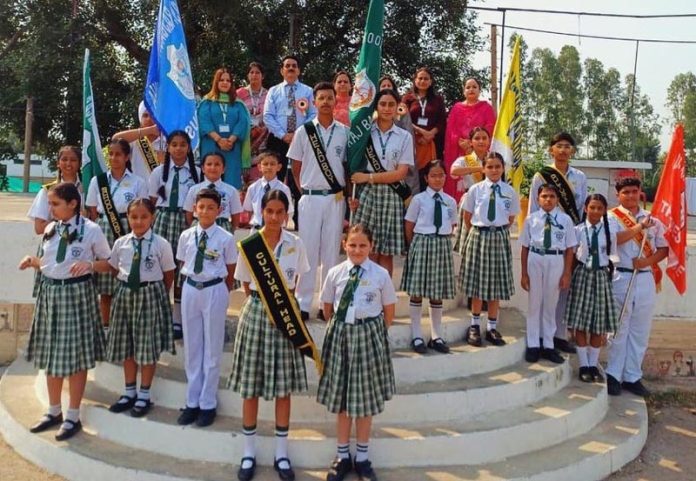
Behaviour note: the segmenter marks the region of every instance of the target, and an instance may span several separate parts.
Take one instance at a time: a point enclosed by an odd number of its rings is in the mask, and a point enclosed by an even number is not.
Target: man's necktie
[[[140,270],[141,260],[142,244],[143,238],[139,239],[133,239],[134,254],[132,260],[131,269],[128,276],[127,283],[130,289],[138,289],[140,286]]]
[[[169,198],[169,209],[178,209],[179,197],[179,172],[181,169],[181,167],[174,167],[174,175],[172,181],[172,185]]]
[[[203,264],[206,248],[207,250],[207,233],[203,230],[198,244],[195,258],[194,269],[194,273],[197,274],[201,273],[203,269]]]
[[[63,229],[60,235],[60,239],[56,256],[56,262],[61,263],[65,260],[68,243],[69,237],[69,224],[59,223],[59,228],[62,227]]]
[[[341,321],[344,321],[348,308],[353,301],[353,297],[359,283],[361,267],[356,265],[349,272],[350,276],[342,294],[336,313],[337,318]]]
[[[439,231],[442,226],[442,196],[438,193],[436,193],[432,196],[435,202],[434,211],[434,225],[436,229],[436,234],[439,234]]]

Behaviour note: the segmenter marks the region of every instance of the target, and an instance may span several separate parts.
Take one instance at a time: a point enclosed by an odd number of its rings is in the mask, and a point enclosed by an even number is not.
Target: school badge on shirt
[[[80,247],[74,246],[73,248],[72,246],[70,251],[73,258],[79,258],[81,255],[84,249]]]
[[[144,262],[145,268],[148,272],[149,271],[153,270],[154,266],[154,262],[153,257],[152,255],[148,255],[145,259]]]
[[[132,201],[135,197],[135,196],[133,193],[129,192],[125,192],[124,195],[124,199],[128,202]]]
[[[287,279],[290,280],[294,279],[294,278],[296,271],[294,268],[289,268],[285,270],[285,274]]]
[[[555,232],[555,236],[558,241],[562,241],[563,240],[565,236],[565,232],[564,232],[560,230]]]
[[[364,295],[364,299],[366,304],[371,304],[375,301],[376,297],[376,294],[373,292],[366,292]]]

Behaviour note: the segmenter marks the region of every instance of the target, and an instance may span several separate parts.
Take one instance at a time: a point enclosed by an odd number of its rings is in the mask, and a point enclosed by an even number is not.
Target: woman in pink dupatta
[[[458,180],[453,178],[450,174],[450,170],[453,163],[458,157],[469,154],[472,150],[468,136],[471,129],[482,125],[489,132],[493,132],[496,120],[496,114],[491,104],[486,101],[479,100],[481,90],[480,83],[475,78],[470,78],[465,81],[463,88],[464,100],[455,104],[450,111],[447,121],[445,137],[444,160],[447,173],[447,177],[444,189],[446,193],[454,197],[458,203],[464,192],[463,186],[458,188]]]

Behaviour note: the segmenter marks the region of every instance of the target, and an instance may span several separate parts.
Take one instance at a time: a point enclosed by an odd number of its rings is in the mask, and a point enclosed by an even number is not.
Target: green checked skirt
[[[439,300],[444,299],[453,299],[455,294],[455,285],[454,266],[452,254],[452,244],[449,236],[415,234],[409,249],[402,277],[400,289],[406,292],[411,296],[422,297]]]
[[[101,295],[114,296],[118,282],[114,276],[110,273],[97,273],[94,276],[97,293]],[[113,248],[115,240],[112,230],[108,221],[104,215],[99,215],[97,222],[103,233],[104,233],[110,247]],[[122,218],[119,214],[119,219],[124,229],[124,233],[131,232],[126,218]]]
[[[615,331],[617,327],[618,315],[612,292],[612,282],[608,268],[592,270],[580,265],[573,272],[570,289],[566,306],[565,318],[568,328],[597,334],[602,334]]]
[[[405,251],[404,216],[404,202],[390,186],[385,184],[366,184],[361,190],[359,196],[359,206],[354,215],[354,223],[362,223],[372,231],[374,240],[373,252],[384,255],[400,255]]]
[[[467,297],[473,297],[485,300],[509,300],[514,293],[513,271],[509,229],[485,230],[472,226],[467,235],[464,245],[464,254],[461,265],[460,274],[460,288]]]

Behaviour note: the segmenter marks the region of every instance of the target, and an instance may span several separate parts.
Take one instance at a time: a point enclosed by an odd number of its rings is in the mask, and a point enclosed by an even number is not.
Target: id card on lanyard
[[[223,120],[222,125],[221,123],[218,127],[219,133],[229,133],[230,131],[230,127],[228,123],[227,122],[227,118],[228,104],[226,103],[219,103],[219,106],[222,114]]]
[[[427,98],[420,99],[419,97],[418,101],[420,105],[421,110],[421,114],[419,118],[417,120],[417,125],[423,127],[427,127],[428,121],[428,120],[425,113],[427,104]]]

